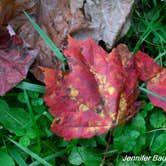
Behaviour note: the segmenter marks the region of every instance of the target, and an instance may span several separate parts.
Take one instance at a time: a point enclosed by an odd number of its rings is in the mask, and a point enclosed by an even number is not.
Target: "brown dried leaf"
[[[67,47],[67,35],[71,35],[71,36],[80,40],[86,39],[90,37],[94,39],[96,42],[103,41],[105,42],[107,47],[111,48],[115,42],[121,35],[125,33],[129,26],[128,22],[134,0],[119,0],[115,1],[111,0],[63,0],[60,1],[56,0],[43,0],[33,1],[25,0],[21,1],[19,0],[15,0],[15,18],[9,22],[16,28],[17,28],[17,32],[24,40],[35,48],[37,48],[40,50],[36,60],[36,64],[42,66],[55,68],[53,67],[58,66],[58,61],[49,48],[44,42],[38,35],[32,27],[22,12],[24,9],[36,20],[39,25],[47,34],[51,38],[58,48],[62,50]],[[35,66],[33,69],[33,73],[39,73]],[[39,78],[41,74],[37,74],[37,78]]]
[[[133,0],[86,0],[85,4],[84,2],[84,7],[85,17],[89,22],[89,27],[88,25],[87,29],[82,29],[78,32],[73,35],[74,38],[81,39],[81,40],[88,37],[89,36],[98,42],[100,40],[104,41],[107,47],[110,48],[114,45],[116,41],[126,33],[130,25],[130,16],[131,12],[134,2]]]

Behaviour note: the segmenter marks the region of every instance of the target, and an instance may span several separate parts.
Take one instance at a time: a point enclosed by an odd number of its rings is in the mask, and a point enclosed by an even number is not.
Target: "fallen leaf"
[[[4,18],[9,18],[4,22],[10,24],[17,30],[17,34],[21,37],[34,48],[40,49],[38,55],[36,59],[36,65],[34,65],[32,70],[31,70],[37,79],[41,80],[41,71],[35,66],[41,65],[40,66],[55,68],[54,67],[59,67],[59,63],[54,55],[50,49],[38,35],[30,24],[25,16],[22,11],[27,11],[36,21],[39,25],[46,33],[56,45],[60,50],[64,50],[67,45],[67,36],[70,35],[75,38],[81,40],[86,39],[90,37],[94,39],[97,43],[103,41],[108,48],[111,48],[119,38],[121,38],[127,31],[130,25],[130,17],[134,1],[135,0],[119,0],[115,1],[111,0],[100,0],[102,1],[94,0],[60,0],[62,1],[52,0],[33,1],[25,0],[16,0],[12,3],[11,12],[4,12],[6,13],[0,11],[0,15],[3,15]],[[4,0],[2,5],[5,6]]]
[[[147,84],[147,89],[150,90],[150,91],[160,95],[161,96],[166,98],[166,69],[161,67],[150,57],[146,54],[140,51],[139,51],[136,56],[136,63],[137,69],[140,75],[140,79],[144,80]],[[148,95],[148,96],[151,102],[156,106],[160,107],[166,111],[166,101],[163,100],[156,96],[149,94]]]
[[[134,0],[115,0],[117,1],[111,0],[86,0],[83,5],[83,9],[85,14],[86,22],[87,20],[89,24],[87,28],[82,28],[77,32],[71,32],[70,35],[71,35],[78,40],[84,40],[90,37],[96,41],[96,42],[103,41],[105,44],[107,48],[112,48],[116,41],[120,38],[126,34],[130,26],[130,17],[133,5],[134,5]]]
[[[30,66],[33,62],[36,56],[37,52],[37,50],[33,50],[30,48],[25,47],[23,41],[20,37],[15,35],[11,36],[6,28],[2,28],[1,27],[0,32],[2,32],[0,35],[0,88],[0,96],[4,95],[6,92],[12,88],[18,83],[25,78],[27,73]]]
[[[68,38],[69,46],[64,52],[66,59],[67,57],[69,68],[69,72],[65,73],[57,70],[46,68],[42,68],[44,73],[46,88],[46,93],[44,97],[45,102],[50,108],[50,112],[55,118],[51,127],[52,131],[68,140],[75,138],[86,138],[105,133],[111,128],[124,122],[132,117],[139,110],[141,103],[135,101],[139,92],[138,91],[138,80],[136,71],[134,65],[134,60],[132,54],[130,53],[125,45],[119,45],[117,49],[113,49],[112,53],[108,54],[100,47],[96,45],[94,41],[90,39],[84,42],[76,42],[73,38]]]

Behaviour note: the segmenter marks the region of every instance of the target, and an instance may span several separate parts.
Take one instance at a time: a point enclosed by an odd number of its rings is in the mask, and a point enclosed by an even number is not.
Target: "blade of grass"
[[[148,133],[159,131],[166,131],[166,128],[160,128],[152,130],[145,132]]]
[[[152,18],[146,29],[136,44],[136,45],[133,51],[134,54],[138,51],[140,46],[142,43],[149,35],[153,30],[153,28],[151,27],[155,26],[161,22],[164,17],[163,17],[158,20],[158,17],[161,16],[158,14],[162,11],[161,10],[166,6],[164,5],[159,9],[157,11]],[[158,21],[157,22],[156,24],[155,22],[157,19]]]
[[[159,98],[160,99],[164,101],[166,101],[166,98],[162,96],[151,91],[145,88],[141,87],[139,87],[140,90],[146,93],[154,96]]]
[[[19,89],[32,91],[40,93],[44,93],[45,91],[45,90],[44,86],[40,85],[33,84],[28,82],[22,81],[24,82],[22,82],[16,86],[16,88],[20,88]]]
[[[35,159],[42,164],[46,166],[51,166],[51,164],[47,162],[47,161],[43,159],[39,156],[30,150],[26,147],[23,146],[17,142],[10,138],[7,139],[14,144],[19,148],[29,155],[33,158]]]
[[[19,166],[28,166],[25,162],[23,158],[22,158],[20,154],[16,149],[12,148],[9,149],[8,147],[8,150],[11,156],[16,162]]]
[[[164,37],[158,32],[155,30],[153,30],[153,32],[154,36],[158,36],[159,40],[160,38],[160,44],[161,42],[166,43],[166,41]]]
[[[165,51],[161,53],[155,58],[155,62],[156,61],[162,57],[166,55],[166,51]]]
[[[156,130],[153,134],[152,138],[151,139],[149,147],[151,148],[153,144],[154,140],[156,136]]]
[[[38,149],[38,154],[40,154],[41,148],[40,134],[39,129],[37,125],[37,123],[32,109],[29,99],[28,95],[26,90],[24,90],[24,96],[26,101],[27,107],[31,116],[33,124],[33,126],[34,126],[37,138],[37,142],[38,146],[37,151]]]
[[[43,158],[43,159],[47,161],[60,156],[64,155],[67,151],[67,149],[66,149],[59,151],[53,154]],[[36,166],[40,164],[40,162],[38,161],[36,161],[28,165],[31,166]]]
[[[65,62],[66,60],[62,53],[60,51],[55,45],[52,41],[47,35],[39,26],[24,10],[24,13],[34,28],[39,34],[46,43],[50,48],[58,59],[62,62]]]

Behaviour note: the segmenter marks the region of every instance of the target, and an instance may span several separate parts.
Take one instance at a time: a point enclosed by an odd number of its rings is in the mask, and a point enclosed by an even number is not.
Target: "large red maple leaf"
[[[90,39],[83,42],[77,42],[71,38],[68,39],[69,46],[64,52],[65,56],[67,59],[70,71],[64,74],[61,70],[58,70],[43,68],[45,78],[46,92],[44,99],[46,103],[50,108],[50,112],[55,118],[51,126],[52,131],[68,140],[75,138],[87,138],[107,132],[110,128],[120,124],[131,118],[139,110],[141,103],[136,101],[138,94],[138,75],[135,66],[134,58],[125,45],[120,45],[109,54],[106,53],[102,48],[95,44],[95,42]]]

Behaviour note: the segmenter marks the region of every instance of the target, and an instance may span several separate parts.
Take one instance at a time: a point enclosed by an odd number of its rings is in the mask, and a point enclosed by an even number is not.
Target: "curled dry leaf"
[[[120,45],[109,54],[106,53],[101,47],[97,46],[93,40],[88,40],[84,42],[77,42],[73,39],[69,37],[69,47],[64,52],[65,55],[68,61],[70,71],[64,74],[60,71],[46,68],[42,68],[45,77],[46,91],[44,98],[45,102],[50,108],[50,112],[55,118],[51,127],[52,131],[68,140],[75,138],[87,138],[107,132],[109,128],[113,127],[122,123],[131,118],[139,110],[141,103],[136,101],[138,94],[138,76],[135,69],[133,57],[125,45]]]
[[[37,53],[36,50],[31,50],[30,48],[26,48],[23,44],[23,42],[21,38],[15,35],[13,36],[11,36],[6,28],[0,28],[0,88],[0,96],[4,95],[6,92],[12,88],[18,83],[25,78],[27,73],[30,66],[33,62]]]
[[[67,42],[67,36],[70,35],[75,38],[82,40],[90,37],[94,39],[96,42],[103,41],[105,42],[107,47],[111,48],[117,39],[121,37],[128,30],[129,26],[131,10],[134,3],[134,0],[93,0],[48,0],[40,0],[36,1],[30,0],[14,0],[16,1],[8,0],[2,0],[2,3],[0,3],[0,14],[2,17],[1,24],[8,23],[17,29],[17,34],[21,37],[34,48],[38,48],[40,50],[36,60],[36,64],[41,66],[54,68],[54,67],[59,65],[57,60],[48,46],[44,42],[37,34],[30,24],[27,19],[24,15],[22,11],[24,10],[28,12],[37,22],[42,29],[43,29],[56,45],[56,46],[62,50],[66,48]],[[35,65],[32,71],[33,71],[37,78],[41,78]],[[6,5],[9,12],[6,12],[6,6],[2,11],[1,8]]]
[[[142,52],[139,51],[136,56],[136,63],[137,69],[140,75],[140,78],[144,81],[146,81],[147,85],[147,89],[166,98],[166,69],[161,67],[151,58],[146,54]],[[163,108],[166,112],[166,101],[163,100],[155,96],[149,94],[148,96],[150,100],[154,105]]]

